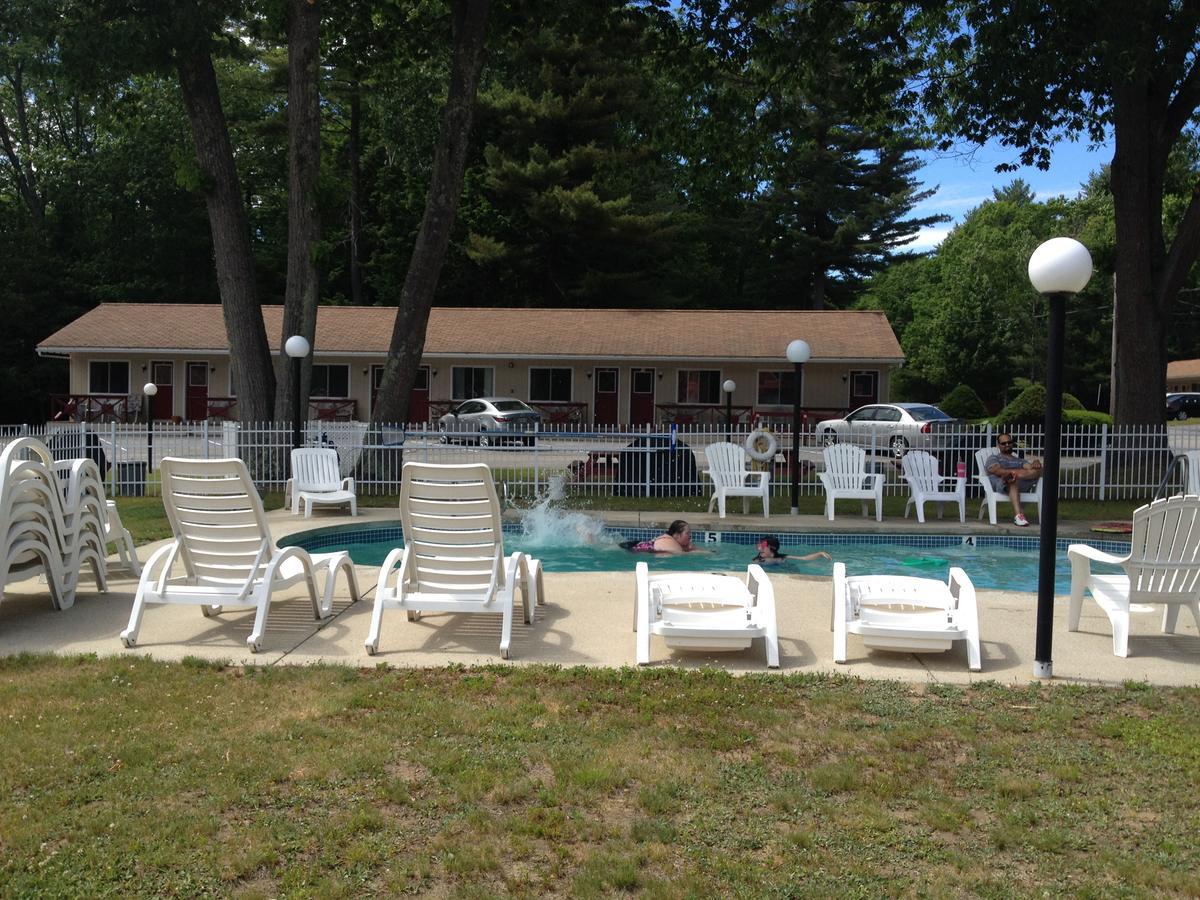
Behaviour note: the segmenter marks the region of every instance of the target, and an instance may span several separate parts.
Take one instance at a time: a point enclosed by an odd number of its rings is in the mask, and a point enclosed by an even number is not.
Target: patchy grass
[[[21,657],[0,661],[0,719],[6,723],[0,803],[0,892],[7,896],[219,895],[226,896],[425,894],[444,896],[648,894],[661,897],[812,894],[881,895],[1143,894],[1189,896],[1200,894],[1200,851],[1194,781],[1200,758],[1200,690],[978,685],[946,691],[828,677],[733,677],[719,671],[565,670],[544,667],[417,670],[310,668],[249,669],[135,659]]]

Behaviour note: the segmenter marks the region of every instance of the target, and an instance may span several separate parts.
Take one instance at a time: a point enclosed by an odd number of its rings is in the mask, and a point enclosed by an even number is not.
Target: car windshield
[[[492,402],[498,412],[527,412],[532,411],[527,405],[518,400],[500,400]]]
[[[925,406],[916,406],[907,408],[908,414],[916,421],[949,420],[951,417],[936,407],[927,405]]]

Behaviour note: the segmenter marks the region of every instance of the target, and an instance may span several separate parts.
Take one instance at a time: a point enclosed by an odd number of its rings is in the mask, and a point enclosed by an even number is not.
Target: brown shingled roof
[[[1166,376],[1166,380],[1180,380],[1185,379],[1200,380],[1200,359],[1192,359],[1190,360],[1180,360],[1168,362]]]
[[[787,342],[800,336],[810,343],[814,360],[865,359],[900,362],[904,355],[885,315],[879,311],[758,311],[591,309],[437,308],[431,311],[424,355],[545,358],[782,359]],[[39,351],[58,353],[104,350],[143,350],[228,352],[221,306],[212,304],[104,303],[83,315],[38,344]],[[322,306],[319,311],[315,344],[318,354],[387,354],[396,309],[387,307]],[[282,306],[262,308],[269,341],[278,342],[282,323]]]

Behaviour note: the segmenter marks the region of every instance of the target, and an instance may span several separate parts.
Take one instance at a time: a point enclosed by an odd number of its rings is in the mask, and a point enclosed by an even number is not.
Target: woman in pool
[[[758,554],[751,562],[759,564],[780,564],[789,558],[787,554],[783,554],[779,552],[780,543],[777,537],[770,536],[761,538],[757,545]],[[831,555],[824,551],[817,551],[810,554],[792,557],[799,560],[811,560],[818,559],[831,560]]]
[[[667,529],[665,533],[653,539],[634,543],[626,548],[634,552],[652,552],[676,554],[700,551],[692,544],[690,524],[683,520],[674,520]]]

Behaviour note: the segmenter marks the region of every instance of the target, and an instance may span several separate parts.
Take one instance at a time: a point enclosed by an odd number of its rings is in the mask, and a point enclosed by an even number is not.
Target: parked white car
[[[819,422],[816,427],[817,438],[825,445],[841,442],[853,443],[868,448],[875,446],[881,449],[885,447],[898,459],[910,448],[937,448],[943,446],[952,434],[962,427],[962,423],[931,404],[910,403],[869,404],[855,410],[842,419],[832,419]]]

